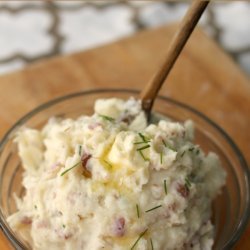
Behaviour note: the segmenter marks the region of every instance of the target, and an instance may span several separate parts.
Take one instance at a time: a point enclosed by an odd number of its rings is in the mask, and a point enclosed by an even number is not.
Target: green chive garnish
[[[34,205],[34,208],[37,209],[37,205]]]
[[[151,250],[154,250],[152,238],[150,238],[151,248]]]
[[[146,145],[142,147],[137,149],[137,151],[140,151],[146,149],[150,147],[150,145]]]
[[[140,154],[142,158],[146,161],[149,161],[149,159],[145,157],[143,153],[142,154],[142,150],[149,148],[150,146],[148,143],[151,141],[141,133],[138,133],[140,137],[142,140],[142,142],[136,142],[133,144],[146,144],[146,145],[139,148],[137,150]]]
[[[192,187],[191,186],[191,183],[189,179],[188,178],[187,176],[185,179],[185,183],[188,188]]]
[[[144,236],[148,229],[145,230],[145,231],[140,234],[140,235],[131,248],[131,250],[133,250],[134,249],[136,245],[143,236]]]
[[[76,167],[80,164],[81,161],[78,162],[74,165],[68,169],[61,173],[61,177],[62,176],[72,169]]]
[[[138,151],[141,156],[145,161],[149,161],[149,159],[145,157],[142,151],[140,150]]]
[[[114,118],[104,115],[99,114],[99,116],[106,120],[111,121],[109,122],[113,122],[116,120]]]
[[[148,143],[150,141],[149,138],[148,138],[142,134],[140,133],[138,133],[141,138],[143,142]]]
[[[140,213],[138,204],[136,204],[137,216],[139,219],[140,217]]]
[[[186,151],[184,150],[181,155],[181,157],[183,157]]]
[[[63,223],[63,228],[65,228],[65,225]]]
[[[166,196],[167,194],[167,187],[166,180],[164,180],[164,189]]]
[[[149,142],[145,142],[143,141],[141,142],[134,142],[134,144],[144,144]]]
[[[159,205],[157,206],[145,211],[146,213],[159,208],[163,206],[161,205]]]
[[[82,145],[79,145],[79,150],[78,153],[80,157],[82,153]]]
[[[167,143],[162,139],[162,143],[165,144],[163,145],[173,151],[177,152],[171,145]]]
[[[162,165],[163,161],[163,154],[164,153],[160,152],[160,162]]]
[[[113,168],[112,164],[105,160],[104,161],[109,167],[110,168],[112,169]]]
[[[190,150],[188,151],[192,151],[191,152],[196,148],[192,147],[188,149]]]

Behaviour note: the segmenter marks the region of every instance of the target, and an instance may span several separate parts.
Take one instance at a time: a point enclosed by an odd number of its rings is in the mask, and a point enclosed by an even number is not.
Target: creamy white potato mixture
[[[199,146],[193,143],[193,126],[191,120],[182,124],[164,119],[148,125],[144,114],[141,109],[140,102],[130,99],[126,101],[114,98],[97,100],[95,104],[95,113],[91,116],[82,116],[75,120],[71,119],[51,118],[42,130],[27,128],[21,128],[16,137],[20,156],[24,170],[23,182],[26,192],[23,198],[17,198],[18,211],[7,219],[13,230],[18,232],[29,242],[33,249],[71,249],[97,250],[101,249],[114,250],[126,250],[130,249],[141,250],[195,249],[208,250],[212,248],[214,235],[213,226],[211,222],[211,203],[225,182],[225,173],[220,164],[218,157],[213,153],[205,154]]]

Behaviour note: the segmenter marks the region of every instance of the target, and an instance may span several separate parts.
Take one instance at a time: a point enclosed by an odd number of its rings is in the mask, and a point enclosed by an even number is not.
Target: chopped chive
[[[34,208],[37,209],[37,205],[34,205]]]
[[[185,150],[184,150],[181,155],[182,158],[186,152]]]
[[[142,140],[145,142],[146,140],[144,136],[145,135],[143,135],[140,133],[138,133]]]
[[[164,180],[164,189],[166,196],[168,192],[167,191],[167,187],[166,180]]]
[[[145,161],[149,161],[149,159],[145,157],[142,151],[140,150],[138,151],[141,156]]]
[[[61,173],[61,177],[62,176],[72,169],[76,167],[80,164],[80,161],[78,162],[74,165],[68,169],[67,169],[63,172]]]
[[[191,183],[189,179],[188,178],[187,176],[185,179],[186,186],[189,188],[191,187]]]
[[[177,152],[171,145],[167,143],[162,139],[162,143],[165,144],[163,145],[173,151]]]
[[[163,154],[164,153],[160,152],[160,162],[162,165],[163,161]]]
[[[82,153],[82,145],[79,145],[79,150],[78,153],[80,157]]]
[[[116,120],[114,118],[104,115],[99,114],[99,116],[106,120],[111,121],[109,122],[113,122]]]
[[[146,143],[148,143],[150,141],[149,138],[148,138],[141,133],[138,133],[142,140]]]
[[[190,150],[188,151],[192,151],[191,152],[196,148],[192,147],[188,149]]]
[[[140,213],[138,204],[136,204],[137,216],[139,219],[140,217]]]
[[[134,142],[134,144],[144,144],[149,142],[150,141],[145,142],[143,141],[141,142]]]
[[[151,248],[151,250],[154,250],[152,238],[150,238]]]
[[[105,160],[104,161],[109,167],[110,168],[112,169],[113,168],[112,164]]]
[[[162,205],[159,205],[157,206],[145,211],[146,213],[156,209],[162,207]]]
[[[144,235],[147,231],[148,229],[145,230],[145,231],[140,234],[138,238],[135,242],[131,248],[131,250],[133,250],[134,249],[136,245],[139,241]]]
[[[142,147],[137,149],[137,151],[140,151],[146,149],[150,147],[150,145],[146,145]]]
[[[197,149],[196,154],[197,155],[201,152],[199,151],[201,150]]]
[[[65,228],[65,225],[63,223],[63,228]]]

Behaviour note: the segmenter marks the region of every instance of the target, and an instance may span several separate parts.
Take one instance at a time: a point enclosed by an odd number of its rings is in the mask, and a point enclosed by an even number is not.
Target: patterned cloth
[[[137,0],[123,1],[105,1],[107,0],[91,1],[22,1],[0,0],[0,74],[6,73],[23,67],[27,64],[43,58],[61,54],[65,54],[87,49],[103,44],[111,42],[115,40],[135,33],[140,30],[162,25],[181,19],[188,7],[188,3],[182,2],[148,1]],[[228,2],[230,3],[222,2],[218,3],[214,2],[209,7],[202,18],[200,24],[208,34],[216,40],[233,58],[246,72],[250,74],[250,3],[242,1]]]

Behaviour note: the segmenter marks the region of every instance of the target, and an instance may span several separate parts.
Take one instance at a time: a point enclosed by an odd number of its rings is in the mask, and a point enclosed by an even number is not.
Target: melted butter
[[[100,158],[99,157],[99,161],[104,168],[109,174],[109,179],[105,181],[106,180],[94,181],[92,183],[92,190],[95,192],[105,189],[105,191],[115,190],[119,192],[120,195],[125,195],[129,197],[131,197],[131,196],[133,189],[124,184],[123,183],[123,178],[129,176],[133,174],[135,170],[132,168],[125,165],[121,163],[115,164],[109,161],[108,156],[111,149],[113,145],[113,143],[110,144],[110,145],[105,148]]]
[[[113,238],[113,242],[118,245],[123,247],[127,247],[129,250],[140,236],[140,234],[136,235],[132,235],[134,236],[130,235],[126,236],[126,235],[121,237],[117,237]],[[143,236],[142,238],[149,239],[149,235],[147,231]]]
[[[110,172],[114,172],[115,171],[123,168],[127,168],[126,171],[127,175],[129,175],[133,173],[134,171],[131,167],[125,166],[125,165],[121,163],[117,164],[117,163],[115,164],[113,163],[108,160],[108,156],[111,150],[114,143],[115,142],[113,142],[104,149],[102,154],[100,158],[99,159],[101,163],[105,168],[106,170]]]
[[[121,237],[117,237],[113,238],[113,241],[116,245],[127,247],[130,249],[136,240],[136,237],[127,236],[123,236]]]
[[[105,192],[109,192],[110,190],[114,190],[118,191],[120,195],[131,196],[132,189],[124,185],[119,183],[116,179],[112,178],[111,179],[111,180],[104,182],[106,181],[93,181],[92,184],[92,190],[95,192],[99,192],[97,191],[105,189]]]
[[[110,176],[109,180],[100,182],[108,189],[113,189],[117,190],[120,194],[128,195],[131,193],[132,189],[132,187],[128,187],[128,186],[123,184],[123,178],[132,175],[134,172],[135,171],[130,168],[121,164],[111,164],[107,161],[109,160],[101,159],[101,163],[110,174]]]

